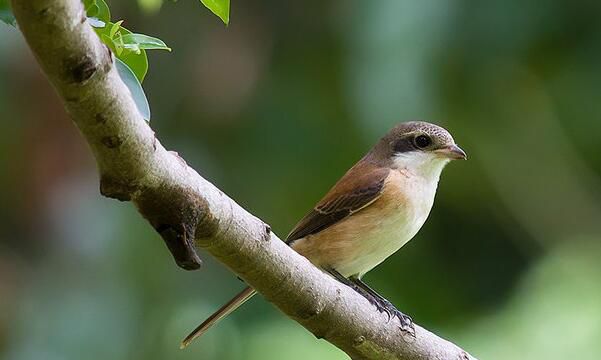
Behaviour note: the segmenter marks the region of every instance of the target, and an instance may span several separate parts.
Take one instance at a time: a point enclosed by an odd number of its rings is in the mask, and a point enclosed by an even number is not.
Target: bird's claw
[[[353,289],[361,294],[373,305],[378,309],[380,313],[386,313],[387,317],[386,323],[389,323],[395,317],[399,319],[400,323],[400,330],[409,334],[415,338],[415,327],[413,321],[411,317],[399,311],[391,302],[380,296],[376,296],[377,294],[372,293],[368,292],[359,286],[354,283],[350,285]]]
[[[411,317],[405,314],[404,314],[397,310],[397,314],[394,315],[398,318],[399,318],[401,324],[400,329],[403,331],[408,333],[414,337],[415,337],[415,327],[413,321]]]
[[[411,317],[403,313],[396,308],[393,304],[388,301],[384,299],[380,301],[376,301],[375,304],[378,309],[381,313],[386,313],[387,317],[387,323],[395,317],[399,319],[400,323],[400,329],[405,332],[409,333],[410,335],[415,336],[415,329],[413,321]]]

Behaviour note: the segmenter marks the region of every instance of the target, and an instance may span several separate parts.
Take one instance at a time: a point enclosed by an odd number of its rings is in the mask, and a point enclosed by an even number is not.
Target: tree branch
[[[190,167],[176,153],[167,151],[155,137],[154,133],[138,112],[128,90],[120,79],[113,64],[111,52],[99,40],[87,22],[83,7],[79,0],[12,0],[12,6],[19,26],[43,70],[62,98],[66,108],[93,151],[100,174],[100,190],[103,195],[125,201],[132,201],[140,212],[164,239],[178,264],[185,269],[197,269],[201,264],[193,245],[205,249],[292,318],[318,337],[323,338],[341,349],[354,359],[475,359],[453,344],[416,325],[415,337],[402,333],[396,320],[390,321],[366,300],[352,290],[326,275],[288,247],[263,222],[246,211]]]

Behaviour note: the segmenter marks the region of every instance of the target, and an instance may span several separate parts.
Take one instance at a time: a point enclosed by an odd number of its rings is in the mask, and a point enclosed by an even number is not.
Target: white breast
[[[415,236],[426,220],[432,207],[437,186],[437,182],[426,182],[421,179],[414,178],[405,180],[404,185],[412,187],[407,191],[408,197],[400,199],[396,206],[392,204],[393,208],[388,212],[389,216],[372,219],[375,225],[370,230],[359,235],[355,243],[357,247],[356,257],[347,259],[344,263],[338,264],[337,271],[346,276],[357,276],[361,277],[399,249]]]
[[[413,153],[409,156],[400,156],[395,159],[395,169],[391,179],[400,190],[403,196],[398,196],[398,202],[389,204],[390,208],[385,210],[389,216],[370,219],[377,225],[358,235],[359,238],[355,241],[357,248],[356,256],[339,265],[338,271],[345,276],[357,276],[361,277],[399,249],[415,236],[427,219],[433,204],[439,178],[443,168],[449,161],[445,159],[441,159],[426,153]],[[369,216],[368,211],[364,216]]]

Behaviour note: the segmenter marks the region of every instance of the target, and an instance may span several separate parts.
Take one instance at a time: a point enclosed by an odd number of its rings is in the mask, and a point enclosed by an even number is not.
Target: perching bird
[[[393,305],[360,280],[365,274],[398,250],[416,234],[425,222],[432,207],[440,175],[444,167],[450,160],[467,158],[465,152],[455,144],[453,137],[443,128],[433,124],[415,121],[402,123],[392,129],[358,162],[351,168],[294,228],[287,237],[286,242],[296,251],[307,258],[315,265],[364,296],[382,312],[400,319],[402,330],[414,331],[411,318],[397,310]],[[256,293],[251,287],[247,287],[199,326],[182,341],[182,348],[201,335],[210,327],[236,309]]]

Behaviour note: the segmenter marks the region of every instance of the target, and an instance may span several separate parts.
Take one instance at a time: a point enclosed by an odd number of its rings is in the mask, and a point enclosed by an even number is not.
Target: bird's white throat
[[[409,172],[410,175],[417,176],[427,181],[431,181],[437,183],[440,177],[442,171],[446,164],[448,164],[450,160],[448,158],[442,157],[437,154],[431,152],[413,151],[412,152],[396,154],[393,159],[393,163],[395,168]]]

